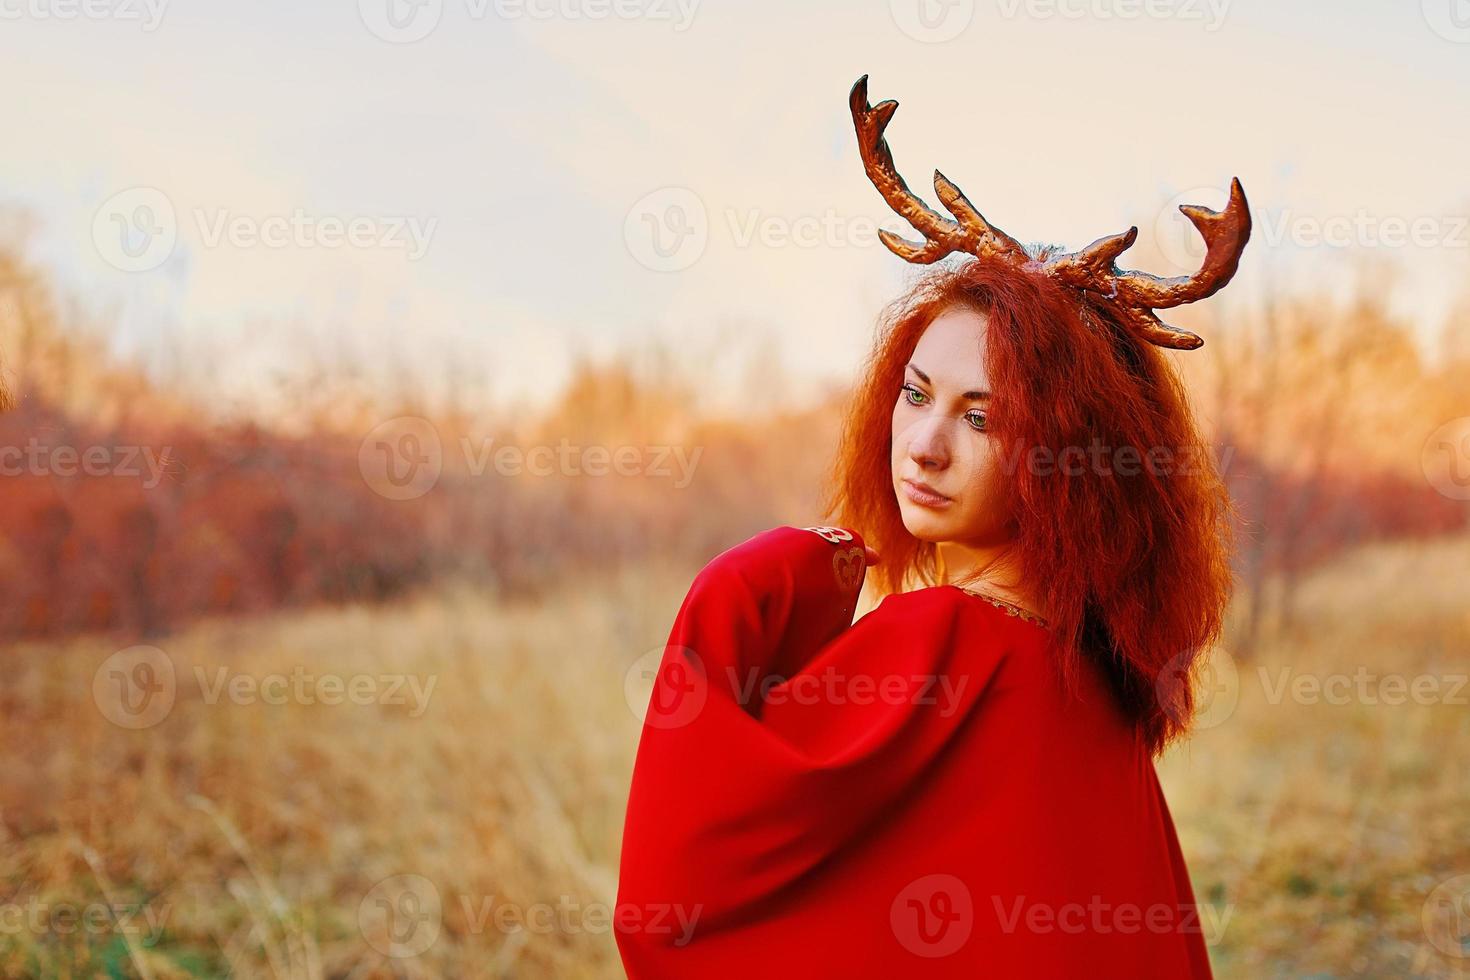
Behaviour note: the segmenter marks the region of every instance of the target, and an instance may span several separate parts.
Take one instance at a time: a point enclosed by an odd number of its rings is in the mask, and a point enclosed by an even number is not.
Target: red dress
[[[862,542],[848,531],[781,527],[717,556],[696,578],[678,614],[655,684],[638,752],[626,819],[614,927],[626,971],[633,980],[958,977],[1033,978],[1209,978],[1210,972],[1200,915],[1152,760],[1097,669],[1086,668],[1069,695],[1045,652],[1046,628],[950,585],[891,595],[855,623],[851,621],[865,569]]]

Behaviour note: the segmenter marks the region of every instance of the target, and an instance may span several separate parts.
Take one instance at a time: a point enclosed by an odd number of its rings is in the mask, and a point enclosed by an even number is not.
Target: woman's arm
[[[862,541],[850,532],[778,527],[718,556],[695,580],[674,624],[640,742],[625,824],[620,874],[619,905],[700,907],[700,930],[718,929],[759,913],[766,900],[839,850],[900,796],[949,738],[981,687],[994,662],[971,649],[955,667],[964,595],[953,589],[891,597],[855,624],[850,623],[866,562]],[[619,934],[627,957],[659,937]],[[905,686],[904,696],[876,699],[868,695],[891,679]],[[932,696],[942,680],[954,704],[936,704]]]

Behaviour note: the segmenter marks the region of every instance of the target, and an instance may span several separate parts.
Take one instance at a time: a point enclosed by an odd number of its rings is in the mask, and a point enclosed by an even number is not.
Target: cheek
[[[1004,479],[1002,455],[997,442],[993,437],[983,437],[976,444],[974,465],[977,482],[989,492],[1002,485]]]
[[[905,417],[902,405],[896,405],[891,415],[890,446],[890,463],[896,477],[901,464],[907,455],[908,440],[905,431],[910,423]]]
[[[964,508],[966,523],[979,528],[1002,524],[1008,519],[1007,506],[1007,477],[1002,454],[996,441],[991,438],[983,438],[974,443],[966,461],[967,475]]]

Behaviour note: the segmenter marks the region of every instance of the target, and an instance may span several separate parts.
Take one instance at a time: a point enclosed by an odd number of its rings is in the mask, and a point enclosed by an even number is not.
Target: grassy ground
[[[7,650],[0,719],[7,749],[0,761],[0,970],[4,976],[473,977],[620,977],[608,922],[624,796],[638,729],[624,680],[639,657],[662,644],[690,570],[659,570],[570,584],[557,602],[507,606],[465,591],[446,590],[380,609],[336,609],[201,624],[159,643],[177,679],[171,710],[157,725],[130,731],[107,692],[113,673],[161,663],[152,652],[109,661],[115,646],[98,637]],[[1364,551],[1305,584],[1299,630],[1278,635],[1249,663],[1221,656],[1217,692],[1199,735],[1159,765],[1201,900],[1212,902],[1225,926],[1211,952],[1220,977],[1470,976],[1470,960],[1438,951],[1423,918],[1436,886],[1470,870],[1470,688],[1451,696],[1452,675],[1470,672],[1470,549],[1464,541]],[[1390,674],[1441,681],[1432,703],[1395,704]],[[1311,680],[1341,676],[1325,693],[1311,696]],[[250,686],[278,674],[285,686]]]
[[[1226,658],[1203,728],[1160,766],[1199,897],[1233,913],[1222,941],[1211,950],[1218,974],[1228,977],[1470,977],[1470,945],[1461,946],[1462,956],[1446,955],[1431,942],[1427,929],[1448,947],[1450,931],[1470,942],[1470,878],[1448,888],[1460,902],[1459,920],[1447,918],[1435,887],[1470,871],[1470,683],[1470,548],[1464,540],[1424,547],[1377,547],[1361,552],[1311,580],[1302,594],[1301,624],[1246,662]]]

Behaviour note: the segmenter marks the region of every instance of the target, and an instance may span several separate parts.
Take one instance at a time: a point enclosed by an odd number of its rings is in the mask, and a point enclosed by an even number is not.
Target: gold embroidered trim
[[[1011,616],[1017,617],[1045,629],[1049,628],[1046,620],[1028,611],[1017,605],[999,597],[964,586],[955,586],[962,591],[970,595],[988,602],[1004,611]]]

